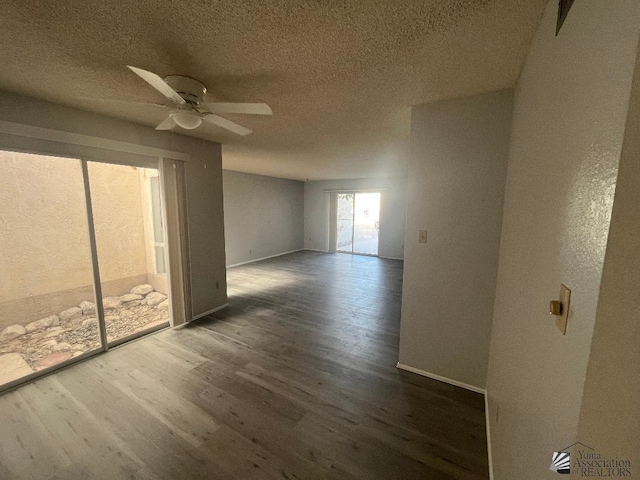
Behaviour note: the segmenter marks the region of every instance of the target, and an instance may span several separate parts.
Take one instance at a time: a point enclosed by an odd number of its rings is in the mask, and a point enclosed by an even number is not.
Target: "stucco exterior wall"
[[[0,236],[0,303],[66,289],[91,283],[92,273],[80,161],[8,152],[0,152],[0,216],[2,223]]]
[[[15,323],[24,323],[75,305],[82,300],[93,300],[91,261],[81,166],[78,160],[2,151],[0,159],[0,326]],[[152,232],[145,232],[144,208],[142,186],[144,178],[143,169],[126,166],[89,162],[89,171],[100,271],[105,296],[123,294],[134,285],[147,282],[154,262],[146,260],[153,247],[149,242]]]
[[[148,273],[147,266],[144,225],[140,181],[140,169],[135,167],[89,162],[88,167],[95,228],[101,279],[104,282]]]

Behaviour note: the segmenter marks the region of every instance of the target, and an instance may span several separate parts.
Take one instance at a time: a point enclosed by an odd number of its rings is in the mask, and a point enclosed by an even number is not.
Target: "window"
[[[152,216],[155,264],[156,272],[158,274],[166,274],[165,249],[164,226],[162,216],[162,209],[160,189],[159,176],[155,175],[149,177],[150,184],[151,204]]]

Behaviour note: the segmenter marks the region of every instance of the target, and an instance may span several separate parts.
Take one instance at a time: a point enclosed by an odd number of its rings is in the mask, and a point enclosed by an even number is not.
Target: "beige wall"
[[[141,186],[140,181],[140,169],[136,167],[89,162],[88,167],[101,281],[106,282],[112,280],[145,274],[155,271],[147,269],[147,249],[145,234]]]
[[[30,296],[36,296],[92,284],[92,276],[83,183],[80,162],[76,160],[5,151],[0,153],[0,212],[4,228],[0,229],[0,269],[3,273],[0,288],[0,303]],[[139,169],[91,162],[89,168],[96,233],[102,280],[106,282],[123,278],[147,274],[145,235],[143,225]]]
[[[587,445],[596,447],[604,456],[631,461],[633,478],[640,479],[640,321],[640,261],[640,165],[640,74],[640,50],[637,56],[631,100],[623,144],[599,299],[582,403],[579,420],[578,439]]]
[[[188,215],[188,239],[190,250],[191,282],[193,314],[197,315],[226,304],[226,281],[222,187],[221,149],[219,144],[185,136],[177,132],[161,132],[149,127],[50,103],[11,93],[0,91],[0,120],[93,136],[149,147],[158,148],[187,153],[191,158],[186,164],[186,191]],[[0,148],[4,145],[16,148],[81,155],[87,155],[93,158],[118,160],[141,157],[107,150],[52,142],[0,134]]]
[[[499,480],[558,478],[549,468],[552,452],[578,441],[578,421],[594,325],[606,244],[640,25],[640,3],[635,0],[592,0],[575,2],[559,35],[554,36],[558,1],[550,0],[517,85],[514,110],[488,380],[489,416],[495,478]],[[558,297],[559,286],[563,282],[573,290],[566,337],[560,333],[548,313],[549,301]]]
[[[2,222],[0,233],[0,303],[92,284],[92,274],[82,175],[80,161],[0,151],[0,215]]]
[[[504,189],[506,176],[513,93],[510,89],[486,94],[416,106],[412,112],[411,155],[408,178],[406,238],[399,362],[404,365],[483,389],[485,385],[497,271]],[[428,230],[427,244],[417,243],[420,229]]]

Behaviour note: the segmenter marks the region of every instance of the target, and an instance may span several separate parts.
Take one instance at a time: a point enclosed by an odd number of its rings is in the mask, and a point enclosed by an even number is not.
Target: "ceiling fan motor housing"
[[[163,80],[187,102],[196,106],[203,102],[204,102],[207,91],[206,86],[201,82],[189,77],[177,75],[170,75],[163,78]]]

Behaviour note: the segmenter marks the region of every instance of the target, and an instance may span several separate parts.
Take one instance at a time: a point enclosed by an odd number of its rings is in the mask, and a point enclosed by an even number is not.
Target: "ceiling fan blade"
[[[159,103],[143,101],[138,101],[122,99],[99,98],[93,97],[75,97],[80,100],[94,103],[98,103],[102,102],[106,104],[121,105],[145,106],[166,108],[170,106],[168,105]]]
[[[266,115],[272,115],[273,113],[271,108],[265,103],[204,103],[203,106],[213,113],[232,113],[243,114]]]
[[[233,122],[218,116],[214,114],[209,114],[205,116],[205,120],[239,135],[244,136],[252,132],[251,130],[244,127]]]
[[[168,117],[156,127],[156,130],[170,130],[176,126],[175,121],[170,117]]]
[[[164,81],[161,77],[154,73],[132,66],[128,66],[129,69],[138,75],[153,87],[168,98],[181,105],[185,104],[186,102],[183,98]]]

